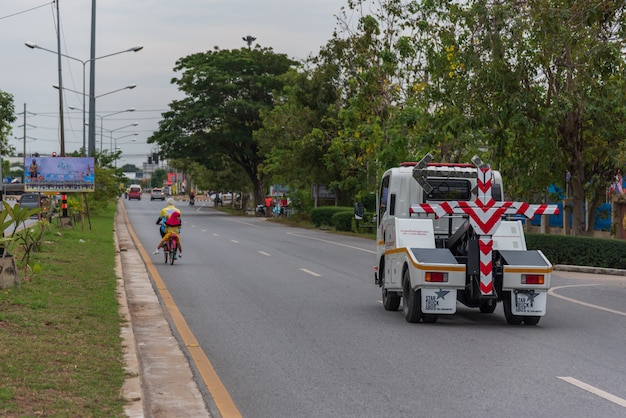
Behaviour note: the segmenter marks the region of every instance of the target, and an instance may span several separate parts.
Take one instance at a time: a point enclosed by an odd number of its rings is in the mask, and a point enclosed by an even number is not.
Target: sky
[[[96,58],[95,85],[96,107],[96,149],[112,150],[116,145],[122,150],[122,158],[117,165],[134,164],[139,167],[156,148],[154,144],[147,144],[147,139],[157,129],[162,112],[167,111],[171,102],[183,98],[170,80],[178,75],[173,70],[177,59],[195,53],[209,51],[217,46],[221,49],[235,49],[248,46],[242,38],[250,35],[257,39],[253,42],[299,61],[316,54],[332,37],[340,10],[347,0],[96,0]],[[27,155],[36,152],[49,155],[53,152],[60,153],[59,116],[59,92],[53,86],[59,84],[56,20],[56,3],[44,0],[0,0],[0,90],[12,94],[18,118],[8,142],[21,153],[25,146]],[[88,122],[89,99],[83,107],[83,92],[89,94],[92,0],[59,0],[61,53],[74,58],[63,58],[61,64],[64,110],[65,152],[69,153],[83,146],[83,108]],[[27,41],[54,52],[25,47]],[[118,53],[137,46],[143,46],[141,51]],[[83,69],[85,69],[85,90],[83,90]],[[135,89],[124,88],[134,84]]]

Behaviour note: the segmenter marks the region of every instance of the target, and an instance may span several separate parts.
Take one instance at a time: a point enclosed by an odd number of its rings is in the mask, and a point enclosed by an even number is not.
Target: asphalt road
[[[183,258],[172,265],[164,265],[162,256],[151,256],[164,283],[243,417],[468,417],[475,416],[540,417],[626,417],[626,277],[556,272],[547,314],[537,326],[507,326],[501,307],[493,314],[480,314],[477,310],[459,307],[457,315],[440,318],[436,324],[408,324],[400,312],[387,312],[382,308],[379,288],[373,283],[374,241],[276,225],[260,218],[227,216],[196,201],[196,206],[178,205],[183,213]],[[145,199],[125,203],[133,229],[150,254],[160,239],[155,221],[164,202]]]

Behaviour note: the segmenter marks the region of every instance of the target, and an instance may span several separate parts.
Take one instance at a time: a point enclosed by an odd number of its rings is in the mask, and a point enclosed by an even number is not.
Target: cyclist
[[[179,233],[182,224],[181,221],[181,211],[175,207],[174,199],[170,198],[167,201],[167,206],[162,209],[156,223],[157,224],[161,225],[161,232],[162,238],[153,254],[159,254],[159,251],[172,236],[176,239],[180,257],[182,258],[182,247]]]

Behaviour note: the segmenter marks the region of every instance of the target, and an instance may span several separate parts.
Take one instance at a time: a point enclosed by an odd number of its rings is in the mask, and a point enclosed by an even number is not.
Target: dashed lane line
[[[317,277],[321,277],[321,275],[310,270],[303,268],[300,269],[300,270],[310,275]]]
[[[287,232],[288,235],[296,236],[299,237],[323,242],[338,246],[340,246],[353,249],[360,251],[366,252],[372,254],[376,254],[376,251],[374,251],[355,246],[344,244],[329,240],[327,240],[299,234],[291,232]]]

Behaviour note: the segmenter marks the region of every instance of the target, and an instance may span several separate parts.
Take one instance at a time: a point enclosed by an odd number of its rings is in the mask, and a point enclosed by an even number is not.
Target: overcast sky
[[[331,39],[341,7],[346,4],[344,0],[97,0],[96,19],[96,58],[142,45],[142,51],[125,53],[96,60],[96,147],[100,149],[100,122],[103,122],[104,149],[112,149],[111,136],[124,153],[121,163],[141,164],[153,146],[146,143],[146,139],[157,129],[161,113],[167,110],[170,102],[182,98],[170,80],[176,75],[172,70],[177,59],[193,53],[212,50],[215,45],[221,49],[236,49],[247,45],[242,38],[248,35],[256,37],[255,43],[298,60],[317,54],[321,46]],[[26,103],[26,151],[48,154],[59,149],[59,95],[52,85],[58,85],[57,55],[44,50],[26,48],[25,41],[53,51],[57,49],[56,24],[56,4],[42,0],[0,0],[0,41],[2,57],[0,68],[0,89],[13,95],[17,113],[22,113]],[[91,0],[59,0],[62,53],[75,58],[62,60],[65,122],[65,150],[69,152],[81,149],[83,142],[83,64],[90,59],[91,27]],[[20,153],[23,149],[23,114],[19,114],[19,121],[14,124],[10,142]],[[89,62],[86,67],[86,93],[89,93]],[[136,83],[136,88],[105,94]],[[106,116],[112,113],[131,108],[137,111]],[[88,122],[88,100],[86,100],[86,118]],[[127,126],[137,122],[136,128]],[[69,106],[80,109],[70,111]]]

